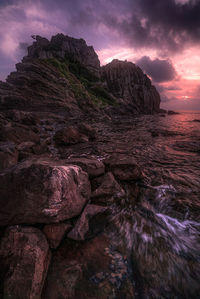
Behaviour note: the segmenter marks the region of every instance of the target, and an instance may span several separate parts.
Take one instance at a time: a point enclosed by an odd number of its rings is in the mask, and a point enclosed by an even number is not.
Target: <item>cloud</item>
[[[143,56],[142,58],[137,61],[137,64],[144,70],[146,74],[150,76],[154,82],[163,82],[170,81],[175,79],[177,74],[172,64],[167,60],[162,60],[158,59],[152,60],[147,56]]]

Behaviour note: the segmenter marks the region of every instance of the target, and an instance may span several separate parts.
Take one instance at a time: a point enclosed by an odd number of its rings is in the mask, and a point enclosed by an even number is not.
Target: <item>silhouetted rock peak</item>
[[[63,34],[58,34],[54,36],[53,35],[50,41],[48,39],[41,37],[37,35],[35,38],[36,41],[28,48],[28,57],[45,59],[48,58],[58,57],[63,58],[67,58],[78,61],[98,76],[99,76],[100,61],[92,46],[87,46],[87,45],[84,39],[79,39],[73,38]]]

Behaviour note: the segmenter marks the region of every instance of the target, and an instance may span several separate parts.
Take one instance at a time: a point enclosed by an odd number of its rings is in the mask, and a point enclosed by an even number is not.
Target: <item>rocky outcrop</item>
[[[92,46],[87,46],[85,40],[81,39],[76,39],[63,34],[58,34],[53,36],[49,42],[46,38],[41,37],[37,35],[35,38],[36,40],[33,45],[28,48],[28,57],[35,58],[39,58],[44,59],[56,57],[57,58],[67,58],[71,60],[79,62],[87,68],[98,77],[100,76],[100,62],[97,55],[94,50]]]
[[[159,112],[160,98],[158,93],[148,77],[143,73],[141,69],[132,63],[115,60],[102,68],[93,47],[89,47],[83,39],[77,39],[59,34],[52,37],[50,41],[39,36],[35,37],[36,41],[28,49],[28,55],[23,58],[22,62],[16,65],[17,71],[10,74],[7,79],[6,83],[0,82],[0,111],[11,110],[10,115],[12,114],[12,110],[21,110],[21,122],[25,124],[32,124],[37,122],[37,115],[32,116],[27,114],[23,116],[24,111],[51,112],[55,112],[70,117],[83,117],[86,113],[96,117],[108,113],[112,116],[113,111],[118,114],[122,113],[135,113],[151,114]]]
[[[106,81],[109,91],[118,99],[120,104],[126,106],[131,109],[133,113],[139,113],[150,114],[159,112],[160,102],[160,97],[155,87],[151,85],[151,81],[142,71],[139,67],[134,64],[130,62],[124,61],[120,61],[115,59],[110,63],[102,67],[102,78]]]

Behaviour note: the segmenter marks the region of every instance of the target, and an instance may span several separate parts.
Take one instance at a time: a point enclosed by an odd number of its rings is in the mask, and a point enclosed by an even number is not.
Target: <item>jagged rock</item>
[[[143,178],[143,174],[135,159],[126,155],[120,154],[113,154],[108,158],[103,161],[106,166],[114,175],[117,179],[124,181],[135,180],[139,180]]]
[[[105,173],[105,168],[104,164],[100,161],[96,159],[92,158],[70,158],[67,160],[65,160],[65,163],[70,164],[72,164],[80,166],[83,170],[87,172],[89,176],[90,177],[92,178],[97,177]]]
[[[160,101],[160,97],[155,87],[151,85],[150,79],[144,74],[140,68],[131,62],[121,61],[115,59],[110,63],[102,67],[102,78],[106,81],[109,91],[117,98],[121,99],[120,103],[128,107],[135,113],[143,113],[150,114],[159,112]]]
[[[83,242],[79,242],[68,239],[60,246],[53,257],[46,281],[42,297],[42,299],[57,299],[61,298],[72,299],[76,298],[87,299],[93,299],[100,298],[104,299],[111,298],[122,298],[131,299],[135,298],[134,290],[126,259],[116,249],[112,251],[109,249],[111,242],[107,236],[103,234],[100,234],[91,240]]]
[[[92,46],[87,46],[85,40],[81,39],[77,39],[61,34],[57,34],[51,38],[50,42],[45,38],[39,37],[41,36],[36,36],[36,42],[32,43],[34,44],[28,48],[28,57],[35,58],[41,58],[41,59],[57,57],[64,58],[66,57],[73,60],[78,61],[99,77],[100,75],[100,63],[97,55],[94,50]]]
[[[66,234],[72,227],[73,226],[69,223],[59,223],[57,224],[49,224],[45,225],[43,229],[43,233],[44,233],[49,243],[50,248],[56,249],[60,244],[63,238]]]
[[[17,164],[18,160],[18,152],[14,143],[10,142],[2,142],[4,143],[0,143],[0,171],[9,167],[13,165]]]
[[[110,172],[109,172],[105,174],[100,185],[97,189],[92,192],[91,199],[93,203],[98,204],[102,204],[107,205],[112,203],[119,199],[121,199],[125,197],[125,192],[115,179],[112,173]]]
[[[41,161],[35,162],[27,161],[18,165],[11,171],[9,171],[0,175],[0,183],[1,187],[0,192],[0,225],[2,226],[25,223],[29,224],[38,223],[56,223],[73,217],[79,215],[90,196],[90,184],[88,180],[88,176],[79,166],[56,166],[56,162],[52,165],[50,161]]]
[[[0,243],[0,265],[1,269],[0,278],[0,298],[40,298],[47,272],[51,256],[48,244],[45,237],[40,230],[30,227],[14,226],[6,229]]]
[[[67,236],[72,239],[77,240],[83,240],[90,239],[103,230],[108,222],[108,217],[110,213],[108,208],[95,205],[91,204],[88,204],[85,208],[77,222],[74,228],[69,232]]]

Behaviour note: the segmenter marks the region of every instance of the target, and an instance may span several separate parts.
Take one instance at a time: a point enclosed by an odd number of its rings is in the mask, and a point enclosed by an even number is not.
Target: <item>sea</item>
[[[182,111],[178,114],[168,115],[164,114],[156,115],[147,115],[135,118],[133,122],[134,130],[132,137],[135,142],[132,150],[143,171],[145,179],[140,186],[140,199],[134,209],[127,206],[120,210],[114,220],[118,225],[121,236],[133,254],[133,269],[135,270],[136,290],[135,298],[200,298],[200,111]]]

